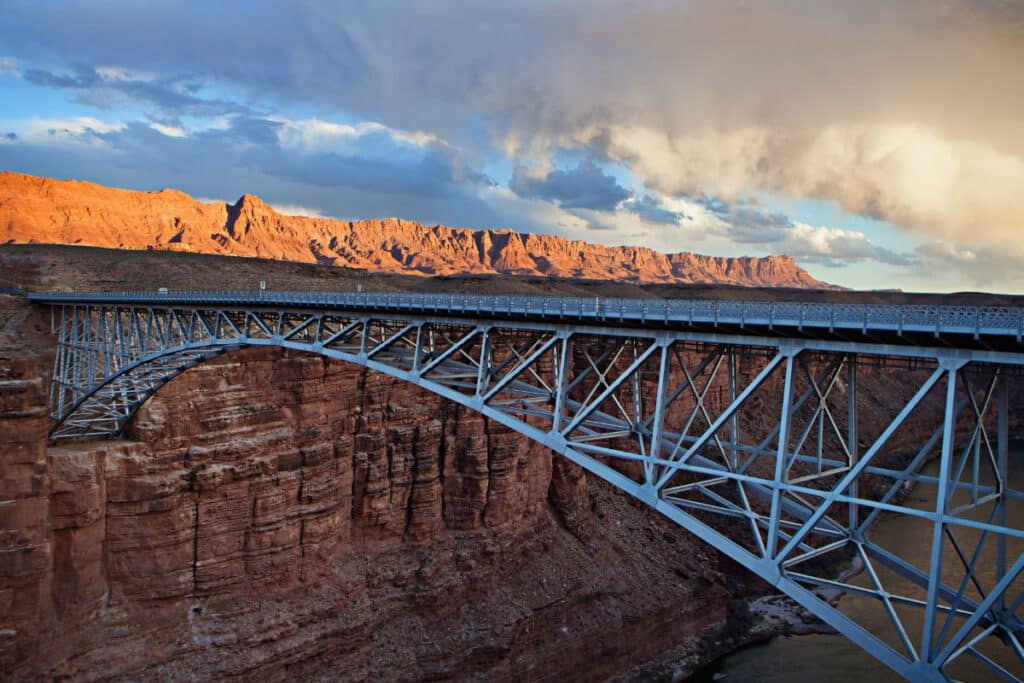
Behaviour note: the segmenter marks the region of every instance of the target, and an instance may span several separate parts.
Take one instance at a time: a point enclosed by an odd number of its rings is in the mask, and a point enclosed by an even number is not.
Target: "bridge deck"
[[[496,295],[332,292],[242,291],[182,291],[165,293],[133,291],[119,292],[29,293],[29,301],[46,304],[119,304],[142,306],[234,306],[258,308],[283,306],[304,309],[373,312],[420,313],[477,319],[562,321],[566,323],[618,327],[713,330],[741,335],[803,339],[830,339],[890,345],[941,347],[1019,352],[1024,334],[1024,307],[781,302]]]

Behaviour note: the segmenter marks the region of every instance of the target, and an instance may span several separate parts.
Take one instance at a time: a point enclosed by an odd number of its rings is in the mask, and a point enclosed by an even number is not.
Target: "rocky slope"
[[[556,237],[503,230],[471,230],[425,225],[398,219],[347,221],[281,215],[254,195],[244,195],[234,204],[202,203],[178,191],[139,192],[110,188],[85,182],[48,179],[0,171],[0,243],[72,244],[140,250],[151,249],[256,257],[353,267],[382,272],[434,275],[461,274],[509,274],[670,283],[714,283],[772,287],[829,288],[784,256],[720,258],[684,252],[665,254],[641,247],[609,247]]]

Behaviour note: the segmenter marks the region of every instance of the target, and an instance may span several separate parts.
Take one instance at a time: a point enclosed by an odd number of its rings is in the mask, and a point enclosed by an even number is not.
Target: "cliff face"
[[[711,283],[774,287],[827,288],[786,256],[721,258],[683,252],[666,254],[640,247],[608,247],[546,235],[526,234],[505,230],[471,230],[425,225],[398,219],[348,221],[280,215],[254,195],[244,195],[234,204],[204,204],[174,189],[148,193],[115,189],[78,181],[62,181],[5,172],[0,173],[0,242],[72,244],[130,249],[152,249],[266,258],[360,268],[383,272],[434,275],[463,274],[511,274],[672,283]]]
[[[16,679],[133,677],[188,678],[239,675],[273,681],[297,676],[333,679],[471,677],[511,679],[533,670],[551,677],[621,673],[676,647],[676,655],[697,649],[697,635],[724,625],[727,590],[715,555],[645,508],[588,479],[562,458],[471,412],[386,377],[313,356],[249,349],[192,369],[161,390],[142,410],[124,439],[46,447],[45,364],[32,354],[2,358],[7,375],[0,382],[0,460],[5,504],[0,505],[0,528],[5,529],[0,556],[0,668]]]

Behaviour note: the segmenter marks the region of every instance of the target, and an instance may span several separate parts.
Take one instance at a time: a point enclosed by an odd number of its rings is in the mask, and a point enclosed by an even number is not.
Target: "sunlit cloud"
[[[321,120],[316,118],[300,120],[277,119],[272,117],[271,120],[278,121],[280,125],[277,130],[277,140],[282,147],[301,151],[307,153],[334,153],[348,155],[361,152],[361,144],[387,140],[389,143],[421,148],[431,144],[444,144],[437,136],[417,131],[406,131],[393,129],[376,122],[362,122],[352,125]]]
[[[183,128],[176,126],[170,126],[157,123],[149,123],[150,127],[160,133],[169,137],[185,137],[187,134]]]
[[[662,130],[609,128],[584,133],[581,142],[601,142],[607,156],[626,163],[653,188],[668,194],[696,194],[710,189],[729,200],[751,188],[761,188],[796,198],[829,197],[849,212],[891,221],[913,230],[955,239],[975,239],[997,244],[1016,237],[1024,227],[1017,205],[1020,192],[1024,189],[1024,160],[986,145],[948,140],[920,126],[879,125],[875,126],[831,126],[813,135],[795,135],[763,128],[701,135],[673,135]]]
[[[298,216],[320,218],[330,218],[318,209],[295,204],[271,203],[270,206],[278,213],[291,216]]]
[[[134,81],[147,82],[157,80],[157,76],[153,72],[133,69],[115,66],[99,66],[95,68],[96,74],[101,78],[108,81]]]
[[[125,130],[125,122],[106,122],[93,117],[82,116],[69,119],[55,119],[35,118],[22,121],[11,131],[18,143],[48,146],[65,146],[72,145],[79,146],[108,147],[105,135]]]

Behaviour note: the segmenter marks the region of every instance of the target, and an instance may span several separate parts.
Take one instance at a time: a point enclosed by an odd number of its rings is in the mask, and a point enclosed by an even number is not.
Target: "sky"
[[[940,291],[978,290],[1024,293],[1024,122],[1024,4],[1013,0],[793,1],[680,0],[676,2],[450,2],[443,0],[180,2],[0,2],[0,169],[147,190],[175,187],[201,199],[232,202],[245,192],[259,195],[283,212],[350,219],[395,216],[433,224],[550,233],[573,239],[726,256],[788,254],[820,279],[850,287]]]

